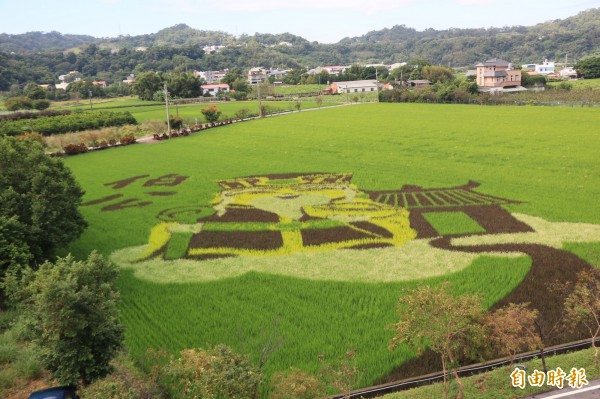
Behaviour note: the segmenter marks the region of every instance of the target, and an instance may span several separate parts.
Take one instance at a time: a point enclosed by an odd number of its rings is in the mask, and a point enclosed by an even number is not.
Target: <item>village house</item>
[[[524,69],[531,70],[537,74],[543,75],[547,75],[555,73],[556,71],[554,62],[549,62],[546,58],[542,64],[523,64],[522,67]]]
[[[202,91],[202,95],[206,95],[217,96],[217,94],[222,93],[229,93],[230,91],[230,86],[227,84],[208,84],[206,85],[201,85],[200,87]]]
[[[373,80],[361,80],[358,81],[334,82],[330,84],[330,89],[331,93],[343,94],[354,93],[358,93],[373,92],[378,91],[378,85],[377,81]]]
[[[94,81],[93,80],[92,85],[97,86],[101,86],[99,87],[106,88],[107,86],[106,81]]]
[[[504,60],[495,58],[476,65],[476,71],[477,83],[481,91],[502,91],[507,88],[521,88],[521,70],[513,68],[513,65]]]
[[[248,82],[250,84],[256,84],[264,82],[267,80],[267,73],[264,69],[259,67],[255,67],[250,69],[247,76]]]
[[[128,85],[130,85],[134,83],[135,81],[135,76],[134,74],[130,74],[126,79],[122,81],[124,83]]]
[[[229,70],[225,69],[226,70],[218,71],[194,71],[194,75],[195,75],[203,79],[206,83],[210,84],[214,84],[220,82],[222,78],[226,75]]]

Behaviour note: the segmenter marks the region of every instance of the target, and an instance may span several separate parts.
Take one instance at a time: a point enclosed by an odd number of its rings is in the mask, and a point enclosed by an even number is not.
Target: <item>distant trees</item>
[[[153,100],[155,93],[163,89],[163,81],[159,74],[152,72],[146,72],[137,76],[135,81],[132,87],[132,93],[137,95],[142,100],[150,101]]]
[[[131,89],[132,93],[137,94],[140,99],[150,101],[155,100],[159,97],[165,99],[162,93],[165,83],[172,98],[186,98],[199,97],[201,94],[201,88],[202,80],[192,73],[181,72],[168,74],[151,72],[145,72],[138,76]]]

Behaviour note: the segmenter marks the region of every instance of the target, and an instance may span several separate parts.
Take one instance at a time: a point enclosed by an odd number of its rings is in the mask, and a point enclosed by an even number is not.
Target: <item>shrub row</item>
[[[4,115],[0,115],[0,121],[12,121],[24,119],[33,119],[45,117],[69,115],[73,112],[69,110],[56,111],[58,110],[45,110],[40,112],[15,112],[10,114]]]
[[[82,153],[85,153],[89,151],[107,148],[110,146],[123,145],[128,145],[136,143],[136,138],[132,135],[125,135],[120,138],[119,142],[113,139],[109,140],[110,141],[103,140],[99,142],[97,147],[87,147],[85,143],[75,144],[69,144],[63,147],[63,151],[65,155],[74,155]]]
[[[96,112],[75,112],[68,115],[51,116],[39,118],[22,119],[14,121],[0,121],[0,135],[18,135],[28,131],[35,131],[45,135],[49,135],[107,127],[112,126],[120,126],[130,124],[137,124],[136,119],[128,112],[94,111]]]
[[[229,119],[220,122],[216,122],[203,124],[194,124],[184,129],[176,130],[171,131],[170,135],[166,133],[153,135],[154,140],[165,140],[171,138],[182,136],[187,136],[192,133],[211,128],[230,124],[236,122],[241,122],[243,119]]]

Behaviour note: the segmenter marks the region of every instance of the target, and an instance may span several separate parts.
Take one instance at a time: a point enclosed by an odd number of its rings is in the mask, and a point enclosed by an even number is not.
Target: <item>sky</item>
[[[83,34],[99,37],[115,37],[121,35],[136,35],[154,33],[164,28],[183,23],[197,29],[222,31],[235,35],[261,33],[291,33],[319,43],[335,43],[345,37],[360,36],[370,31],[402,25],[421,31],[430,28],[439,29],[456,28],[482,28],[520,25],[529,26],[550,20],[567,18],[587,9],[600,7],[600,0],[349,0],[16,0],[0,0],[0,33],[16,34],[34,31],[50,32],[57,31],[66,34]]]

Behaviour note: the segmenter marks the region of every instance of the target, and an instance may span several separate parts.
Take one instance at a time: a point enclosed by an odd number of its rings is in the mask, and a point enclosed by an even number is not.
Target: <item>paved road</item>
[[[580,389],[567,388],[530,396],[523,399],[568,399],[572,398],[577,399],[600,399],[600,380],[594,380],[589,383],[589,385],[585,386]]]

